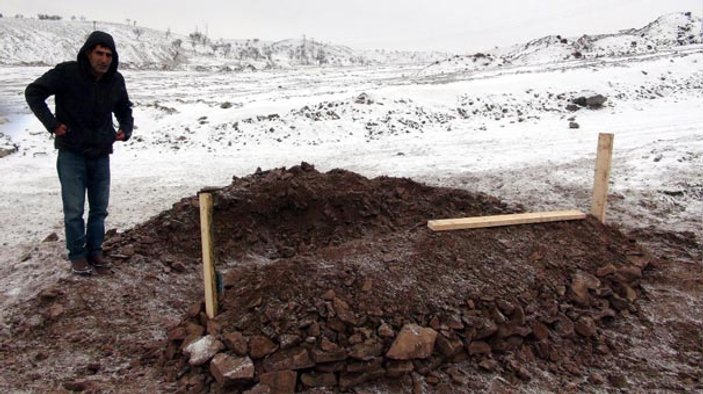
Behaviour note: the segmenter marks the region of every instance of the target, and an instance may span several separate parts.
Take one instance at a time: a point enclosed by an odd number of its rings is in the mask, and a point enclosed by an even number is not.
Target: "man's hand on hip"
[[[125,135],[124,131],[120,129],[117,133],[116,136],[116,140],[119,141],[124,141],[126,136]]]
[[[64,136],[68,131],[68,127],[64,124],[60,124],[59,126],[55,128],[53,132],[55,136],[60,137]]]

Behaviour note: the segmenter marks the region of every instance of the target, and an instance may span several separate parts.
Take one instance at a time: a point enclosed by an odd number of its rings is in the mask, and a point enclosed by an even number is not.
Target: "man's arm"
[[[113,110],[119,124],[118,140],[127,141],[131,137],[133,128],[132,104],[129,100],[124,81],[122,79],[119,91],[120,96],[118,99]]]
[[[60,89],[62,80],[57,69],[50,70],[26,87],[25,94],[26,102],[32,111],[49,132],[54,133],[61,125],[49,108],[46,103],[46,99],[50,96],[55,94]]]

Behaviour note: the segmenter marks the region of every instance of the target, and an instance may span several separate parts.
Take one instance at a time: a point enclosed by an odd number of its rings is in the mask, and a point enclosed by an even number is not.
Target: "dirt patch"
[[[616,363],[619,357],[642,344],[626,341],[628,330],[652,325],[646,291],[650,271],[665,267],[662,256],[651,256],[631,237],[593,220],[438,233],[426,229],[428,219],[522,212],[522,207],[509,207],[493,197],[454,189],[433,188],[405,179],[383,177],[370,179],[339,169],[322,174],[306,163],[291,168],[257,172],[215,192],[215,237],[218,268],[225,274],[218,318],[207,321],[201,304],[199,216],[197,197],[186,198],[147,222],[121,234],[110,233],[106,247],[115,267],[114,272],[87,279],[68,278],[11,311],[12,318],[0,345],[5,386],[36,391],[45,387],[102,391],[143,390],[195,392],[224,391],[347,390],[369,387],[384,391],[454,392],[464,390],[491,390],[514,387],[545,389],[623,388],[649,380],[636,372],[649,370]],[[700,321],[682,319],[669,326],[678,354],[677,379],[662,379],[659,388],[701,389],[701,369],[693,364],[701,356]]]

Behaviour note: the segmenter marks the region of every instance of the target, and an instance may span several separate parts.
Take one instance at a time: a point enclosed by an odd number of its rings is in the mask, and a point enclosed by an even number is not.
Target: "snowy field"
[[[487,193],[531,211],[577,208],[589,212],[598,134],[604,131],[615,135],[607,221],[628,229],[651,228],[675,232],[692,231],[700,243],[703,233],[703,47],[695,44],[654,56],[646,54],[584,63],[567,62],[545,66],[522,66],[465,73],[427,75],[420,66],[385,66],[350,68],[310,68],[249,73],[123,71],[134,107],[136,129],[130,142],[116,145],[112,160],[112,189],[108,227],[122,231],[168,208],[181,198],[195,194],[201,187],[229,184],[233,176],[244,176],[257,170],[294,165],[306,160],[322,171],[340,167],[370,177],[385,175]],[[0,148],[18,147],[16,152],[0,159],[0,301],[3,307],[35,294],[43,285],[67,275],[59,185],[55,169],[56,152],[49,135],[24,104],[23,87],[46,71],[47,67],[0,67]],[[608,97],[602,108],[569,111],[564,108],[585,89]],[[58,234],[59,242],[41,242],[52,233]]]

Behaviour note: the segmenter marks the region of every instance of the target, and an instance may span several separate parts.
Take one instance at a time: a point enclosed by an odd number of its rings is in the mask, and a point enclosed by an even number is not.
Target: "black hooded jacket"
[[[65,135],[55,138],[55,147],[83,154],[92,158],[112,153],[112,145],[116,139],[116,132],[113,126],[112,114],[114,113],[120,128],[124,131],[126,140],[130,138],[133,129],[132,104],[129,100],[123,76],[117,70],[119,60],[112,35],[95,30],[88,38],[77,55],[77,61],[63,62],[44,74],[26,88],[25,95],[28,105],[49,132],[53,132],[60,124],[65,124],[69,129]],[[107,72],[97,82],[92,74],[87,52],[98,44],[110,48],[112,52],[112,62]],[[45,101],[50,95],[55,95],[55,116],[49,109]]]

